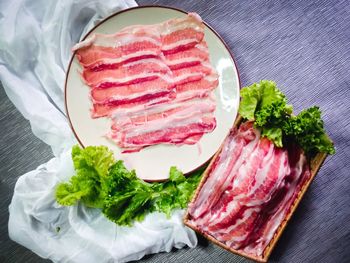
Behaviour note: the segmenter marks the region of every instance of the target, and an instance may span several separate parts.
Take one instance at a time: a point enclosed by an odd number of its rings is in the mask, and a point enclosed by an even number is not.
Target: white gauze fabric
[[[82,206],[70,207],[59,206],[54,200],[54,191],[57,183],[67,180],[74,174],[70,153],[71,146],[76,143],[65,115],[63,90],[66,70],[71,54],[71,47],[81,39],[87,31],[103,18],[116,11],[137,5],[134,1],[124,0],[68,0],[64,1],[46,0],[14,0],[0,2],[0,42],[0,79],[9,98],[30,123],[34,134],[46,143],[51,146],[55,157],[51,161],[20,177],[16,184],[12,201],[9,208],[9,237],[44,258],[48,258],[55,262],[123,262],[139,259],[147,254],[163,251],[170,251],[172,247],[180,248],[186,245],[193,247],[197,245],[197,239],[193,231],[185,227],[182,223],[183,210],[174,211],[170,219],[166,218],[164,214],[156,213],[148,215],[144,221],[135,223],[133,227],[120,227],[107,220],[98,209],[88,209]]]

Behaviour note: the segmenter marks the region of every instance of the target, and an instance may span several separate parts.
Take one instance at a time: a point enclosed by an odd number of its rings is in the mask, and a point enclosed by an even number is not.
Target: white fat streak
[[[107,103],[111,101],[123,100],[128,99],[132,99],[140,97],[144,95],[154,95],[159,93],[160,92],[164,91],[164,88],[155,88],[157,89],[152,89],[152,93],[148,90],[146,90],[142,92],[134,93],[126,95],[116,95],[108,97],[108,99],[100,101],[98,100],[93,100],[94,103]]]
[[[213,226],[219,223],[229,215],[235,210],[236,210],[239,205],[239,203],[233,200],[226,204],[225,210],[223,211],[219,210],[221,211],[212,215],[208,222],[208,226]]]
[[[262,254],[266,247],[269,243],[274,235],[274,234],[284,219],[286,215],[291,204],[294,200],[292,197],[296,194],[295,192],[301,175],[303,171],[303,167],[306,161],[305,155],[301,154],[298,162],[296,166],[290,171],[289,165],[285,166],[285,170],[280,170],[285,176],[289,174],[289,172],[294,172],[296,176],[294,177],[292,182],[289,185],[288,191],[283,200],[279,205],[279,208],[270,219],[270,220],[262,236],[257,241],[258,245],[248,247],[247,250],[254,253],[259,256]]]
[[[97,86],[103,83],[108,82],[113,82],[124,83],[141,77],[142,78],[150,76],[160,76],[161,73],[157,72],[146,72],[136,75],[132,75],[124,77],[126,78],[110,77],[101,79],[97,84],[94,84]],[[122,67],[125,68],[141,64],[147,64],[152,63],[157,64],[161,67],[168,71],[168,73],[162,73],[165,74],[169,74],[170,70],[166,64],[162,61],[158,59],[154,58],[146,58],[148,59],[143,59],[131,62],[123,65]],[[169,78],[166,79],[169,80]]]
[[[175,114],[180,114],[184,112],[185,108],[187,111],[198,110],[200,109],[203,112],[211,112],[215,109],[215,105],[208,100],[205,101],[201,101],[189,103],[179,103],[162,105],[162,104],[157,105],[147,110],[134,112],[134,114],[130,114],[129,112],[125,113],[114,119],[115,123],[116,124],[121,126],[121,129],[124,129],[132,127],[134,125],[131,118],[140,117],[144,117],[144,121],[141,123],[148,123],[153,122],[156,120],[148,121],[147,119],[149,115],[160,113],[177,108],[183,107],[183,111]],[[163,117],[167,117],[165,112]],[[128,126],[122,127],[125,125],[130,125]]]
[[[167,80],[170,84],[172,79],[167,76],[162,76],[166,74],[165,73],[163,74],[156,72],[150,72],[148,73],[144,73],[127,76],[123,78],[112,77],[108,77],[101,80],[96,84],[94,85],[98,86],[104,83],[116,83],[120,84],[127,83],[133,80],[137,79],[141,79],[151,77],[160,77]]]
[[[191,28],[199,32],[203,32],[204,31],[202,22],[199,21],[199,19],[193,19],[192,20],[190,16],[183,19],[178,19],[174,24],[174,20],[157,25],[143,26],[135,26],[127,27],[115,34],[94,34],[90,37],[83,41],[75,45],[72,50],[74,51],[79,49],[83,47],[89,46],[93,44],[97,46],[101,46],[114,47],[125,45],[134,42],[148,41],[153,43],[157,45],[161,45],[161,42],[156,40],[160,35],[167,35],[172,33],[176,31],[183,30],[187,28]],[[147,27],[150,36],[135,37],[135,35],[138,31],[142,30]]]
[[[256,164],[252,161],[259,155],[261,155],[261,148],[258,146],[249,157],[249,158],[239,169],[236,177],[233,183],[233,188],[238,188],[241,184],[242,182],[245,178],[247,174],[247,170],[252,169],[250,168]],[[255,179],[258,175],[258,172],[260,168],[265,166],[264,159],[268,158],[267,159],[272,157],[272,153],[274,148],[274,144],[270,144],[268,152],[269,153],[265,156],[264,156],[259,167],[254,175]],[[245,193],[242,193],[234,197],[237,200],[243,197],[247,197]]]
[[[199,32],[203,32],[204,31],[203,28],[200,23],[190,22],[188,22],[184,21],[184,22],[171,25],[169,25],[163,26],[161,34],[163,36],[171,34],[177,31],[186,30],[184,29],[190,28],[194,30]]]
[[[197,23],[203,23],[202,18],[199,16],[200,15],[194,12],[190,12],[189,14],[188,12],[188,17],[193,19],[196,20]]]
[[[214,186],[216,184],[221,180],[231,161],[232,157],[231,153],[233,152],[237,144],[237,133],[232,137],[228,136],[225,142],[218,160],[217,164],[214,168],[198,195],[196,202],[196,207],[192,215],[197,218],[202,212],[202,210],[211,199],[213,194],[218,194],[213,192]],[[241,162],[243,162],[239,160],[244,160],[244,158],[240,158],[244,155],[242,153],[239,158],[236,162],[233,168],[224,183],[222,189],[226,189],[230,178],[235,174],[235,169],[240,166]],[[257,138],[248,144],[242,151],[245,149],[249,149],[255,146],[258,141],[260,136],[256,136]],[[248,153],[245,154],[248,155]]]
[[[122,66],[125,67],[129,67],[141,64],[145,64],[152,63],[157,64],[162,67],[170,70],[165,62],[160,59],[156,58],[145,58],[143,59],[130,62],[127,63]]]
[[[197,39],[195,38],[190,38],[181,40],[178,41],[167,45],[163,45],[162,48],[163,51],[167,51],[172,50],[180,46],[184,46],[191,43],[196,42],[197,42]]]
[[[120,31],[116,34],[121,33],[125,33],[135,34],[141,31],[144,32],[147,30],[147,33],[156,37],[160,37],[159,27],[160,26],[156,24],[154,25],[134,25],[125,27]]]
[[[289,168],[288,165],[286,168],[285,163],[285,162],[288,157],[286,152],[283,152],[279,163],[278,173],[278,177],[274,185],[270,191],[270,193],[267,193],[265,199],[261,200],[253,200],[246,205],[254,206],[257,205],[261,205],[268,202],[271,198],[272,194],[279,188],[282,182],[282,181],[289,172],[285,170]],[[252,190],[250,194],[253,195],[255,191],[256,190]],[[271,165],[270,164],[267,168],[267,170],[271,169]],[[257,189],[260,185],[256,187]],[[265,178],[266,179],[262,181],[264,181],[267,179]],[[268,173],[267,171],[266,174]]]
[[[238,168],[238,173],[237,171],[238,176],[235,179],[233,184],[237,187],[238,185],[239,187],[240,182],[246,174],[245,173],[246,168],[244,164]],[[239,195],[234,197],[232,201],[227,205],[227,211],[232,205],[230,204],[236,204],[240,198],[246,196],[245,194],[243,195]],[[220,213],[222,214],[217,213],[220,214],[215,217],[218,218],[215,220],[219,221],[223,220],[225,218],[226,214],[227,213]],[[238,158],[241,159],[236,161],[239,162],[237,166],[235,165],[232,170],[237,170],[237,167],[245,161],[245,158]],[[273,152],[273,145],[271,144],[269,151],[267,155],[267,158],[272,159],[274,159],[269,157],[271,157]],[[257,153],[257,149],[259,148],[253,148],[255,149],[249,158],[254,158],[254,157]],[[249,152],[242,152],[242,155],[248,155]],[[244,205],[248,205],[250,203],[248,203]],[[248,160],[247,163],[250,163]],[[246,195],[249,196],[249,195],[250,194]],[[232,211],[231,209],[230,213]]]
[[[231,234],[230,232],[234,231],[236,229],[240,226],[245,224],[246,220],[255,212],[259,212],[261,208],[249,208],[243,213],[243,217],[237,220],[234,224],[227,228],[216,231],[213,233],[216,238],[220,241],[231,247],[235,243],[244,241],[248,236],[250,233],[249,231],[242,235],[236,236],[232,236],[231,240],[227,240],[227,235]],[[223,237],[226,236],[225,238]]]
[[[100,47],[111,47],[115,48],[127,45],[134,43],[143,42],[148,42],[152,43],[157,46],[161,47],[161,42],[154,38],[155,37],[147,36],[137,36],[130,34],[119,34],[111,35],[97,34],[93,34],[92,36],[81,42],[77,44],[73,47],[73,51],[80,49],[80,48],[88,46],[93,45]]]
[[[167,73],[153,72],[148,72],[150,73],[146,73],[136,74],[131,76],[127,76],[124,78],[109,77],[103,79],[95,85],[97,86],[101,85],[103,83],[118,83],[122,84],[137,79],[139,79],[151,77],[157,77],[162,79],[170,84],[173,83],[180,83],[185,80],[191,77],[195,77],[199,76],[200,77],[204,77],[204,74],[200,72],[189,72],[176,77],[172,77],[171,75]]]
[[[109,117],[118,116],[119,114],[123,114],[126,111],[131,111],[129,110],[137,111],[141,111],[153,106],[159,103],[167,102],[170,99],[166,96],[162,97],[154,98],[151,99],[145,104],[132,105],[131,107],[128,106],[116,108],[111,109],[111,110],[108,115]]]
[[[198,204],[197,212],[197,216],[201,213],[200,207],[203,202],[208,202],[213,194],[212,190],[214,186],[214,184],[218,182],[225,173],[228,168],[228,166],[231,161],[231,157],[230,153],[234,152],[234,148],[228,147],[227,148],[225,144],[222,151],[222,158],[220,158],[217,164],[212,173],[209,177],[208,182],[210,178],[214,178],[208,186],[205,184],[200,192],[199,196],[203,193],[202,197],[201,204]],[[260,138],[260,134],[258,130],[254,130],[256,137],[251,141],[243,148],[241,153],[233,166],[221,188],[222,189],[227,189],[228,185],[229,185],[236,174],[237,170],[241,167],[242,163],[250,156],[251,152],[255,149],[258,144]],[[253,130],[249,129],[243,133],[240,133],[240,136],[244,136],[244,133],[248,133]],[[234,142],[234,139],[230,140]],[[218,210],[217,213],[221,213]],[[236,146],[237,144],[233,145]]]
[[[260,208],[256,207],[254,208],[249,208],[244,211],[243,216],[242,218],[237,220],[237,222],[233,225],[226,229],[224,233],[227,233],[232,231],[238,227],[240,225],[244,224],[247,219],[255,212],[259,212],[260,210]],[[236,241],[238,241],[237,239]]]
[[[256,135],[257,136],[244,147],[243,148],[241,153],[239,157],[236,161],[227,179],[224,183],[224,188],[222,189],[226,189],[228,186],[232,181],[232,180],[235,176],[238,170],[242,165],[249,157],[257,146],[259,142],[260,136],[260,134],[258,130],[254,130],[254,132]],[[250,129],[245,132],[250,132],[251,129]]]
[[[201,76],[199,77],[204,77],[205,75],[204,73],[198,72],[190,72],[183,74],[179,76],[175,77],[172,78],[173,82],[174,83],[178,83],[183,82],[181,81],[188,79],[186,78]]]
[[[218,76],[216,72],[214,71],[213,73],[207,76],[206,77],[205,79],[210,82],[213,82],[217,80],[218,78]]]
[[[128,138],[154,131],[163,130],[170,128],[185,126],[194,123],[193,119],[189,118],[184,119],[184,118],[179,117],[177,118],[173,118],[176,120],[172,121],[161,122],[161,124],[156,126],[156,124],[152,125],[151,127],[139,129],[137,128],[128,133],[124,132],[126,131],[120,132],[116,132],[113,134],[120,134],[119,138],[120,138],[124,137],[121,135],[126,135],[125,140]],[[203,116],[198,122],[202,122],[204,117],[211,117],[213,115],[209,114]],[[136,145],[132,144],[126,144],[124,140],[123,139],[123,143],[128,146],[126,147],[133,147]],[[176,124],[174,124],[174,121],[176,121]]]
[[[154,39],[160,37],[160,34],[165,35],[170,34],[176,31],[181,30],[188,28],[192,28],[197,31],[203,32],[204,30],[201,18],[196,14],[190,15],[184,18],[174,20],[170,20],[160,24],[156,25],[139,25],[126,27],[117,33],[115,34],[94,34],[85,40],[78,43],[72,48],[72,51],[75,51],[84,47],[89,46],[93,44],[99,46],[115,47],[127,44],[134,42],[143,41],[148,41],[153,43],[157,45],[161,45],[160,41]],[[138,31],[146,29],[146,27],[149,32],[150,36],[136,37],[134,36]]]
[[[229,135],[226,140],[224,144],[222,152],[219,156],[219,160],[217,164],[205,183],[198,195],[196,202],[196,209],[193,213],[194,217],[198,217],[201,212],[203,207],[210,199],[213,194],[213,189],[214,185],[218,183],[222,178],[223,173],[227,168],[231,160],[229,153],[233,151],[237,144],[236,137],[237,135],[235,134],[232,139]]]
[[[154,105],[149,108],[142,111],[136,110],[135,112],[134,110],[114,115],[113,118],[116,124],[126,123],[131,124],[131,118],[133,118],[143,116],[146,118],[151,115],[171,110],[173,109],[182,107],[187,108],[191,107],[196,109],[200,108],[201,109],[205,108],[206,113],[207,112],[211,112],[215,110],[215,104],[213,100],[209,98],[207,98],[203,100],[196,99],[198,100],[193,100],[184,102],[172,103]]]
[[[73,52],[84,47],[85,47],[89,46],[93,44],[96,38],[96,34],[93,34],[93,35],[89,37],[83,41],[78,43],[73,46],[72,50]]]
[[[104,64],[118,64],[127,60],[134,58],[145,56],[157,56],[160,54],[156,51],[140,51],[130,54],[117,58],[104,58],[91,63],[84,65],[88,67],[93,65],[96,66]]]
[[[95,40],[93,44],[96,46],[105,47],[111,47],[115,48],[128,45],[135,43],[145,42],[149,42],[157,46],[161,46],[161,42],[151,37],[147,36],[137,36],[130,34],[126,34],[124,35],[116,38],[112,37],[97,37]]]
[[[262,163],[262,167],[258,169],[257,174],[256,172],[255,182],[254,186],[251,188],[247,195],[247,196],[252,197],[256,190],[261,187],[266,180],[268,172],[269,172],[270,168],[274,161],[275,157],[274,151],[275,149],[273,144],[272,143],[267,154]]]
[[[196,109],[192,108],[184,109],[181,111],[166,118],[162,119],[158,119],[151,122],[146,122],[142,125],[138,126],[133,126],[122,131],[126,133],[127,137],[133,137],[142,134],[152,132],[158,130],[164,130],[168,128],[183,126],[186,126],[192,123],[202,122],[202,118],[205,116],[212,116],[208,114],[203,116],[204,110],[202,109]],[[199,118],[193,118],[197,116]]]
[[[212,98],[215,98],[215,96],[211,91],[215,89],[216,87],[217,86],[213,86],[209,89],[204,89],[200,90],[196,89],[197,90],[192,90],[184,91],[177,93],[177,97],[176,100],[178,101],[182,101],[193,98],[194,97],[206,97],[210,94]],[[216,81],[215,77],[214,77],[211,75],[206,75],[203,79],[209,82],[213,82]],[[197,73],[196,73],[191,76],[197,76]]]
[[[256,147],[252,154],[249,157],[239,168],[236,176],[234,181],[233,182],[233,188],[238,188],[241,184],[243,180],[247,177],[247,170],[252,166],[256,164],[251,161],[253,160],[260,154],[260,150],[259,147]]]
[[[208,52],[208,46],[207,48],[204,44],[200,43],[195,46],[195,47],[202,51],[206,52],[207,54]]]
[[[187,91],[178,93],[176,98],[175,100],[179,102],[183,101],[187,101],[194,98],[203,98],[208,97],[208,93],[210,93],[210,91],[206,90],[191,90]]]
[[[170,66],[176,65],[180,65],[186,63],[198,62],[202,62],[203,60],[201,58],[197,57],[185,57],[187,58],[183,58],[172,60],[170,60],[166,59],[166,64]]]

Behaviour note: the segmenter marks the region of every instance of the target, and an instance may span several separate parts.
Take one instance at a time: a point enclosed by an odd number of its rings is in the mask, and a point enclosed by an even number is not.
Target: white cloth
[[[114,12],[137,4],[132,0],[66,0],[62,1],[50,0],[13,0],[0,2],[0,75],[0,79],[9,98],[30,123],[34,134],[52,147],[55,158],[34,170],[20,177],[16,185],[10,208],[9,231],[10,238],[35,252],[39,255],[57,262],[122,262],[142,258],[145,254],[170,251],[173,246],[180,248],[186,245],[193,247],[198,243],[193,231],[183,226],[181,219],[183,211],[175,211],[170,219],[166,219],[164,214],[152,213],[141,223],[137,223],[132,227],[119,227],[104,218],[98,209],[86,209],[82,206],[72,207],[60,207],[54,200],[54,189],[58,182],[68,179],[74,173],[70,156],[70,148],[76,141],[69,127],[64,111],[64,98],[63,93],[65,73],[71,54],[71,48],[96,22]]]
[[[54,189],[58,182],[69,179],[74,170],[69,150],[57,158],[20,177],[16,185],[14,194],[10,208],[9,233],[12,239],[32,250],[39,255],[57,262],[77,262],[82,263],[123,262],[140,259],[146,254],[155,253],[162,251],[170,251],[172,247],[181,248],[186,244],[192,247],[196,245],[197,239],[193,231],[185,227],[182,222],[183,211],[175,210],[169,220],[164,214],[156,213],[149,214],[144,221],[135,223],[133,227],[120,227],[105,218],[99,209],[89,209],[79,205],[70,208],[59,206],[54,200]]]

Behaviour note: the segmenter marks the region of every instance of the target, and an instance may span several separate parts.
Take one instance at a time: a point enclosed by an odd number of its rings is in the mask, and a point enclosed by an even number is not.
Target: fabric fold
[[[169,219],[162,213],[150,213],[143,222],[137,222],[131,227],[121,227],[107,220],[98,209],[90,209],[80,205],[72,207],[62,207],[55,202],[54,195],[56,185],[60,182],[68,180],[74,173],[70,150],[76,142],[65,115],[64,102],[64,86],[65,74],[71,55],[71,47],[76,43],[98,22],[105,17],[117,11],[134,6],[136,2],[132,0],[115,1],[79,0],[62,1],[44,0],[15,0],[0,2],[0,34],[7,37],[0,38],[0,80],[9,98],[21,113],[30,123],[33,133],[52,148],[55,158],[20,177],[16,184],[12,201],[9,207],[9,235],[11,239],[33,251],[41,257],[50,259],[55,262],[123,262],[140,259],[146,254],[164,251],[171,252],[172,247],[181,248],[186,245],[193,247],[198,243],[195,233],[182,224],[183,209],[174,211]]]

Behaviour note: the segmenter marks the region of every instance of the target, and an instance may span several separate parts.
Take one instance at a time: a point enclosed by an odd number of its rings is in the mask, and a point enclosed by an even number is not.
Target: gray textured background
[[[335,143],[337,151],[336,155],[329,157],[315,179],[271,256],[271,262],[350,262],[350,146],[350,115],[349,111],[350,71],[350,5],[349,1],[233,1],[171,1],[139,0],[139,5],[159,4],[172,6],[199,13],[225,40],[236,58],[243,86],[262,79],[271,79],[276,81],[294,106],[296,112],[311,105],[319,105],[323,111],[326,129]],[[7,231],[8,207],[12,196],[14,185],[18,177],[50,159],[52,155],[49,148],[32,134],[29,125],[7,98],[2,88],[0,88],[0,213],[0,262],[47,262],[24,248],[9,240]],[[201,239],[199,246],[194,249],[175,250],[171,253],[163,253],[146,257],[142,262],[248,262],[247,261]]]

